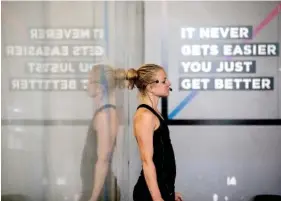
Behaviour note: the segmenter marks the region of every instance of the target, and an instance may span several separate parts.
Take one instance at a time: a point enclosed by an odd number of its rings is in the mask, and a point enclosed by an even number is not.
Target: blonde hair
[[[147,85],[151,83],[155,82],[155,78],[156,74],[159,70],[164,70],[162,69],[164,68],[159,65],[155,64],[145,64],[141,66],[137,69],[131,68],[127,70],[119,68],[115,69],[112,67],[106,64],[98,64],[93,66],[92,70],[90,71],[90,75],[93,75],[96,81],[97,79],[100,84],[101,84],[110,92],[115,89],[117,88],[121,89],[125,88],[126,84],[126,80],[128,81],[128,85],[127,86],[129,90],[136,88],[134,87],[138,88],[139,92],[143,95],[145,94]]]
[[[129,69],[126,74],[126,80],[130,81],[129,82],[128,87],[130,89],[137,87],[139,91],[143,94],[145,93],[147,85],[154,82],[156,73],[160,70],[163,70],[163,67],[160,66],[155,64],[145,64],[138,68],[137,70],[133,68]]]
[[[90,74],[90,77],[94,77],[94,80],[105,87],[108,92],[110,92],[116,89],[117,88],[123,89],[125,86],[126,71],[123,69],[115,69],[109,65],[105,64],[96,64],[98,65],[94,65],[89,74]]]

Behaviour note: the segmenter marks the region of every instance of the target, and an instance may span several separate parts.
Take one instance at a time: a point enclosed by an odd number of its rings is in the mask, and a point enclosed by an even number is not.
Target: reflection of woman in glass
[[[117,181],[111,169],[112,161],[112,155],[115,145],[116,138],[120,121],[118,109],[116,106],[116,99],[117,94],[116,89],[118,87],[123,87],[125,74],[122,70],[117,71],[106,65],[100,64],[95,66],[94,66],[89,75],[88,90],[89,95],[93,98],[96,109],[91,122],[86,139],[85,145],[83,151],[81,166],[82,192],[80,199],[80,201],[120,201],[120,196],[119,189],[117,185]]]

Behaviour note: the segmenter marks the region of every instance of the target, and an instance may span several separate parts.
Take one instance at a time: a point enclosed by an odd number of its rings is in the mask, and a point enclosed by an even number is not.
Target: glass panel
[[[115,78],[116,72],[120,73],[119,83],[126,84],[121,78],[127,68],[139,66],[143,61],[143,2],[2,2],[2,9],[2,185],[2,200],[25,200],[40,201],[83,200],[88,201],[95,193],[107,200],[131,200],[129,171],[130,145],[129,132],[130,97],[136,95],[131,93],[125,88],[117,86]],[[111,104],[115,107],[98,110],[107,104]],[[91,71],[94,67],[101,67],[102,71]],[[100,181],[102,187],[99,191],[97,181]],[[96,84],[88,83],[94,77]],[[106,122],[100,114],[106,114]],[[120,195],[119,199],[113,198]]]

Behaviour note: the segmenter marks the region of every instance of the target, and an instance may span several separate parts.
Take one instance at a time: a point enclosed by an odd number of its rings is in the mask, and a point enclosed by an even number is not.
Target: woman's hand
[[[165,201],[161,198],[159,199],[155,200],[157,201]]]
[[[181,193],[176,192],[175,195],[175,201],[183,201],[183,198]]]

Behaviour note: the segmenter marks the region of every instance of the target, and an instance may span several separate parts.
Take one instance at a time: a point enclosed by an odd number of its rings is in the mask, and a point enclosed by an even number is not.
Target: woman
[[[80,199],[80,201],[119,201],[120,197],[119,188],[115,177],[111,169],[112,159],[112,154],[114,149],[118,128],[120,121],[118,109],[116,106],[117,96],[116,88],[120,87],[123,88],[124,82],[125,72],[121,70],[117,71],[106,65],[101,64],[93,67],[89,75],[88,88],[89,96],[93,99],[96,109],[91,122],[86,139],[85,145],[83,151],[81,166],[82,192]]]
[[[141,103],[138,107],[134,117],[134,132],[138,145],[143,168],[134,189],[133,198],[134,201],[182,201],[182,197],[179,193],[175,193],[175,188],[176,166],[173,148],[171,142],[169,134],[169,129],[157,107],[160,97],[168,97],[170,89],[170,83],[163,68],[160,66],[153,64],[147,64],[142,66],[137,70],[133,69],[129,69],[125,78],[129,81],[129,88],[133,89],[135,85],[139,91],[140,99]]]

